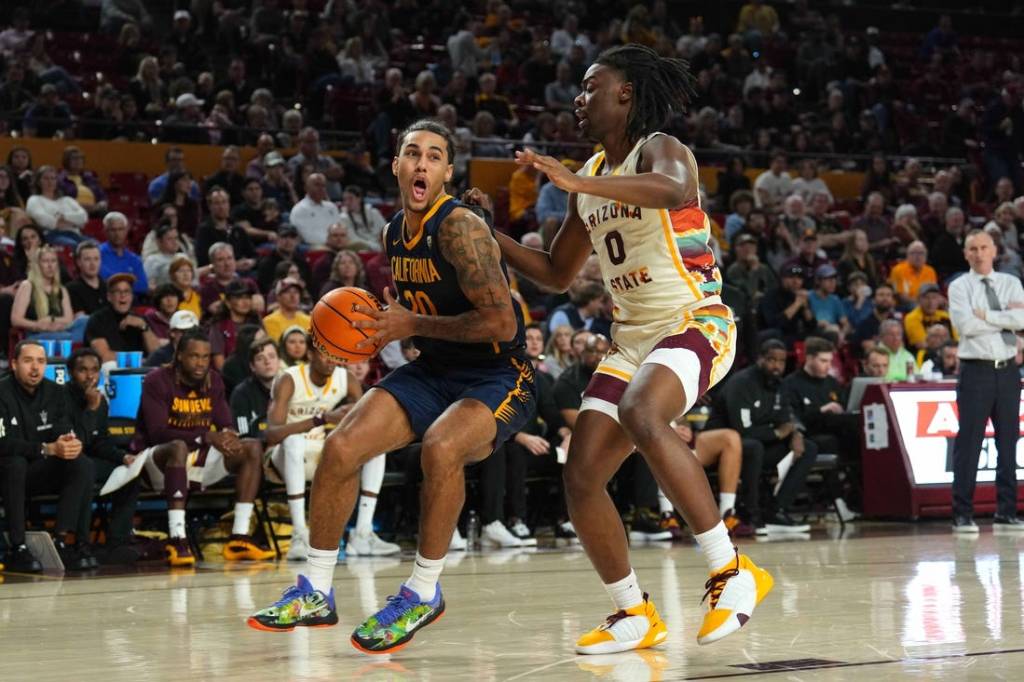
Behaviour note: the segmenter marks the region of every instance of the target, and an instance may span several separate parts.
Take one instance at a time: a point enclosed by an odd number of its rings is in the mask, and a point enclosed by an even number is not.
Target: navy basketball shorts
[[[524,428],[536,410],[536,392],[533,368],[529,360],[511,357],[483,367],[453,367],[426,362],[421,358],[394,370],[373,387],[389,392],[403,408],[418,439],[422,438],[431,425],[455,402],[465,399],[474,399],[484,404],[494,415],[497,431],[494,445],[495,449]]]

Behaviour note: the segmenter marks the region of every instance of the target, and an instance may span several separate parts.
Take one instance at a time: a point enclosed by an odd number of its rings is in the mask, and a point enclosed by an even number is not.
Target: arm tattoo
[[[467,210],[457,210],[442,223],[438,235],[440,250],[443,256],[454,268],[462,291],[474,306],[474,310],[455,316],[421,316],[417,318],[417,333],[424,336],[468,343],[475,342],[488,342],[497,339],[502,328],[514,319],[508,282],[501,268],[499,246],[485,223],[475,214]]]

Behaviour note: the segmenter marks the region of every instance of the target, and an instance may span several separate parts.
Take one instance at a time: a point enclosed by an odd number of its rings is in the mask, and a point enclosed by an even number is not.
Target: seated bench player
[[[754,527],[742,522],[736,511],[737,492],[741,475],[742,463],[742,444],[739,432],[731,428],[718,428],[695,431],[685,415],[673,421],[673,429],[691,448],[703,467],[708,469],[716,465],[718,489],[719,511],[732,537],[745,537],[754,535]],[[758,471],[749,472],[743,484],[747,487],[757,484]],[[659,503],[667,499],[659,488]]]
[[[255,497],[261,481],[261,446],[258,440],[240,438],[232,428],[232,420],[224,385],[219,373],[211,369],[210,341],[202,330],[190,330],[181,336],[171,365],[152,370],[144,379],[135,435],[131,444],[132,453],[151,453],[144,470],[153,488],[164,491],[168,505],[169,537],[167,547],[170,566],[192,566],[196,563],[186,537],[185,510],[190,488],[203,489],[218,482],[230,473],[236,475],[236,500],[232,533],[222,553],[227,561],[271,559],[275,552],[259,545],[248,535]]]
[[[305,513],[305,484],[312,479],[320,459],[329,425],[337,424],[363,394],[362,386],[345,367],[332,365],[327,356],[309,345],[308,361],[286,368],[274,384],[268,414],[266,465],[268,478],[282,480],[286,486],[293,527],[293,534],[287,559],[306,561],[309,545]],[[360,476],[360,489],[356,527],[349,537],[346,549],[347,556],[379,556],[395,554],[402,550],[398,545],[381,540],[373,531],[372,520],[385,471],[385,455],[381,454],[363,465]]]

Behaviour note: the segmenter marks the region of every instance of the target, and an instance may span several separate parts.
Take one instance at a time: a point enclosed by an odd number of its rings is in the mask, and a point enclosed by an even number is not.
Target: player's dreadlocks
[[[689,69],[688,61],[682,59],[661,57],[654,49],[638,44],[628,44],[607,49],[597,57],[596,62],[620,71],[626,81],[633,83],[633,101],[627,122],[626,134],[630,141],[635,141],[664,127],[674,113],[683,112],[691,100],[695,98],[694,84],[695,80]]]

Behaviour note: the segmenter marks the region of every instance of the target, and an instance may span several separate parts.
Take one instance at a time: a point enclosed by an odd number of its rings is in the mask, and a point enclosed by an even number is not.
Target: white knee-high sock
[[[289,508],[292,519],[293,528],[300,529],[305,529],[306,525],[304,501],[305,485],[305,438],[300,433],[286,437],[282,444],[283,455],[283,474],[286,490],[289,497]]]
[[[603,585],[616,608],[624,610],[639,605],[643,600],[643,595],[635,571],[631,569],[629,574],[624,578],[615,582]]]
[[[672,503],[660,488],[658,490],[658,498],[659,510],[661,514],[669,513],[673,512],[674,508]]]
[[[169,537],[173,539],[186,538],[186,521],[185,517],[186,513],[184,509],[168,509],[168,515]]]
[[[418,594],[422,602],[428,602],[434,598],[436,591],[436,586],[445,562],[445,556],[438,559],[427,559],[417,552],[412,574],[404,584]]]
[[[360,495],[358,505],[358,510],[355,528],[356,534],[364,536],[373,532],[373,518],[378,499],[376,496],[364,495]]]
[[[250,522],[253,512],[253,503],[236,502],[234,510],[234,517],[232,534],[237,535],[249,535]]]
[[[381,489],[385,474],[386,454],[381,454],[366,462],[361,469],[360,474],[360,490],[373,493],[379,493]]]
[[[731,493],[719,492],[719,500],[720,516],[724,517],[727,512],[735,508],[736,497],[736,493]]]
[[[379,493],[382,486],[385,471],[386,455],[382,454],[375,457],[363,465],[360,474],[360,488],[363,493]],[[372,532],[373,517],[377,503],[378,497],[364,494],[359,497],[356,525],[355,530],[358,535],[367,535]]]

